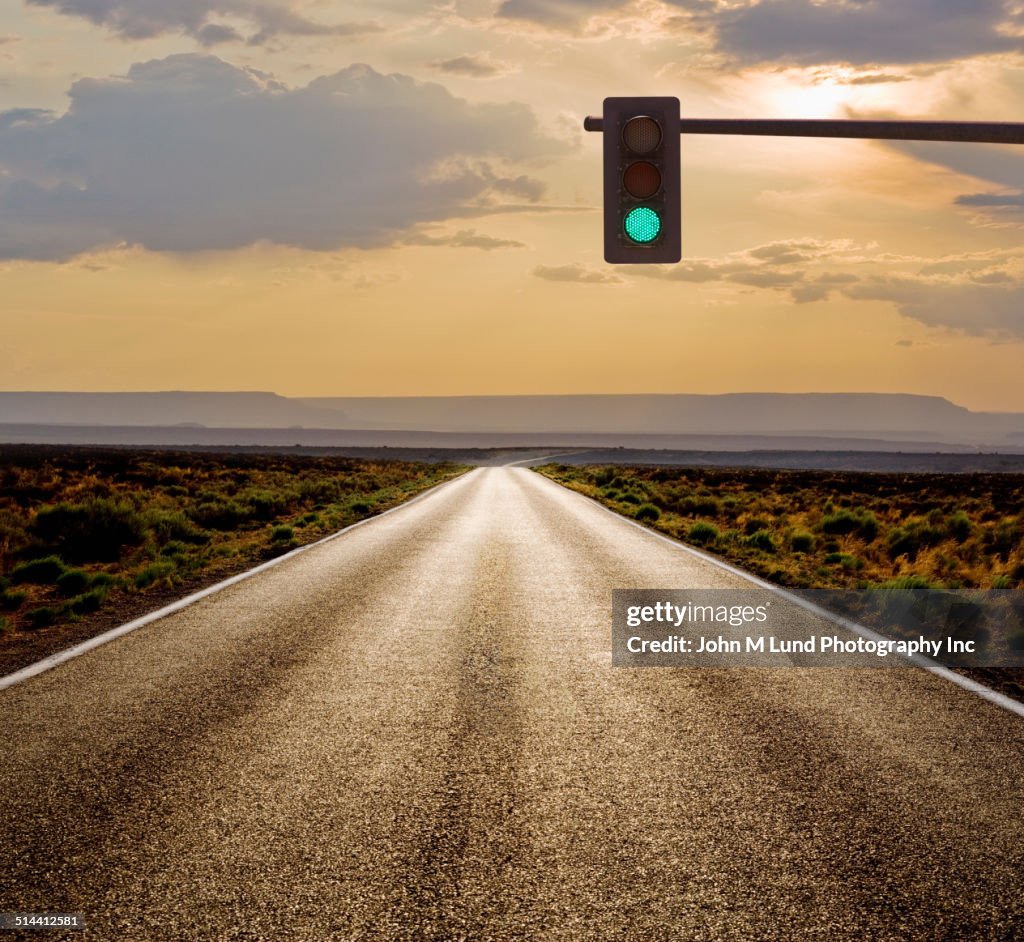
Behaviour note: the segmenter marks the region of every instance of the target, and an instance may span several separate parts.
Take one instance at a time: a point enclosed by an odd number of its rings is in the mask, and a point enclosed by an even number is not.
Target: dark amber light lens
[[[661,174],[657,167],[646,161],[637,161],[628,166],[623,177],[624,186],[630,195],[637,199],[647,199],[655,195],[661,187]]]
[[[634,153],[642,155],[650,153],[660,145],[662,137],[662,131],[659,122],[650,116],[638,116],[628,120],[623,129],[623,140],[628,149]]]

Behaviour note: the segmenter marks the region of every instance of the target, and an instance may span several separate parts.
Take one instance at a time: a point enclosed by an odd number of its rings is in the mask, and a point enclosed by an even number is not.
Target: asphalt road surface
[[[78,912],[88,920],[80,939],[599,940],[1024,939],[1024,721],[923,670],[614,668],[610,656],[610,593],[613,588],[743,587],[742,579],[672,547],[526,469],[475,470],[425,498],[0,694],[0,911]],[[26,938],[60,938],[42,929]]]

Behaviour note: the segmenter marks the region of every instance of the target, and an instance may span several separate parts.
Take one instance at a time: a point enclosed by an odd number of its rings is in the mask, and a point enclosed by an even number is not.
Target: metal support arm
[[[1024,144],[1024,123],[837,119],[708,119],[682,118],[680,122],[680,134],[780,136],[967,142],[1009,144]],[[603,119],[599,116],[587,116],[584,121],[584,130],[594,132],[603,132]]]

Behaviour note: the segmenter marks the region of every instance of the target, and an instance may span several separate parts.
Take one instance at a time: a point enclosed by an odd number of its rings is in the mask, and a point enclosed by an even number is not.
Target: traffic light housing
[[[602,128],[603,134],[605,260],[611,264],[675,263],[681,260],[680,135],[680,103],[675,97],[614,97],[604,99]]]

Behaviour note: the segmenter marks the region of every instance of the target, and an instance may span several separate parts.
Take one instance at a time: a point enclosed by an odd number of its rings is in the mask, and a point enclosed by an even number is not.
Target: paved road
[[[921,670],[613,669],[609,652],[610,590],[631,587],[737,587],[738,578],[673,548],[525,469],[477,470],[403,509],[0,694],[0,909],[85,912],[91,928],[80,938],[112,940],[213,939],[601,940],[1008,939],[1024,937],[1024,722]]]

